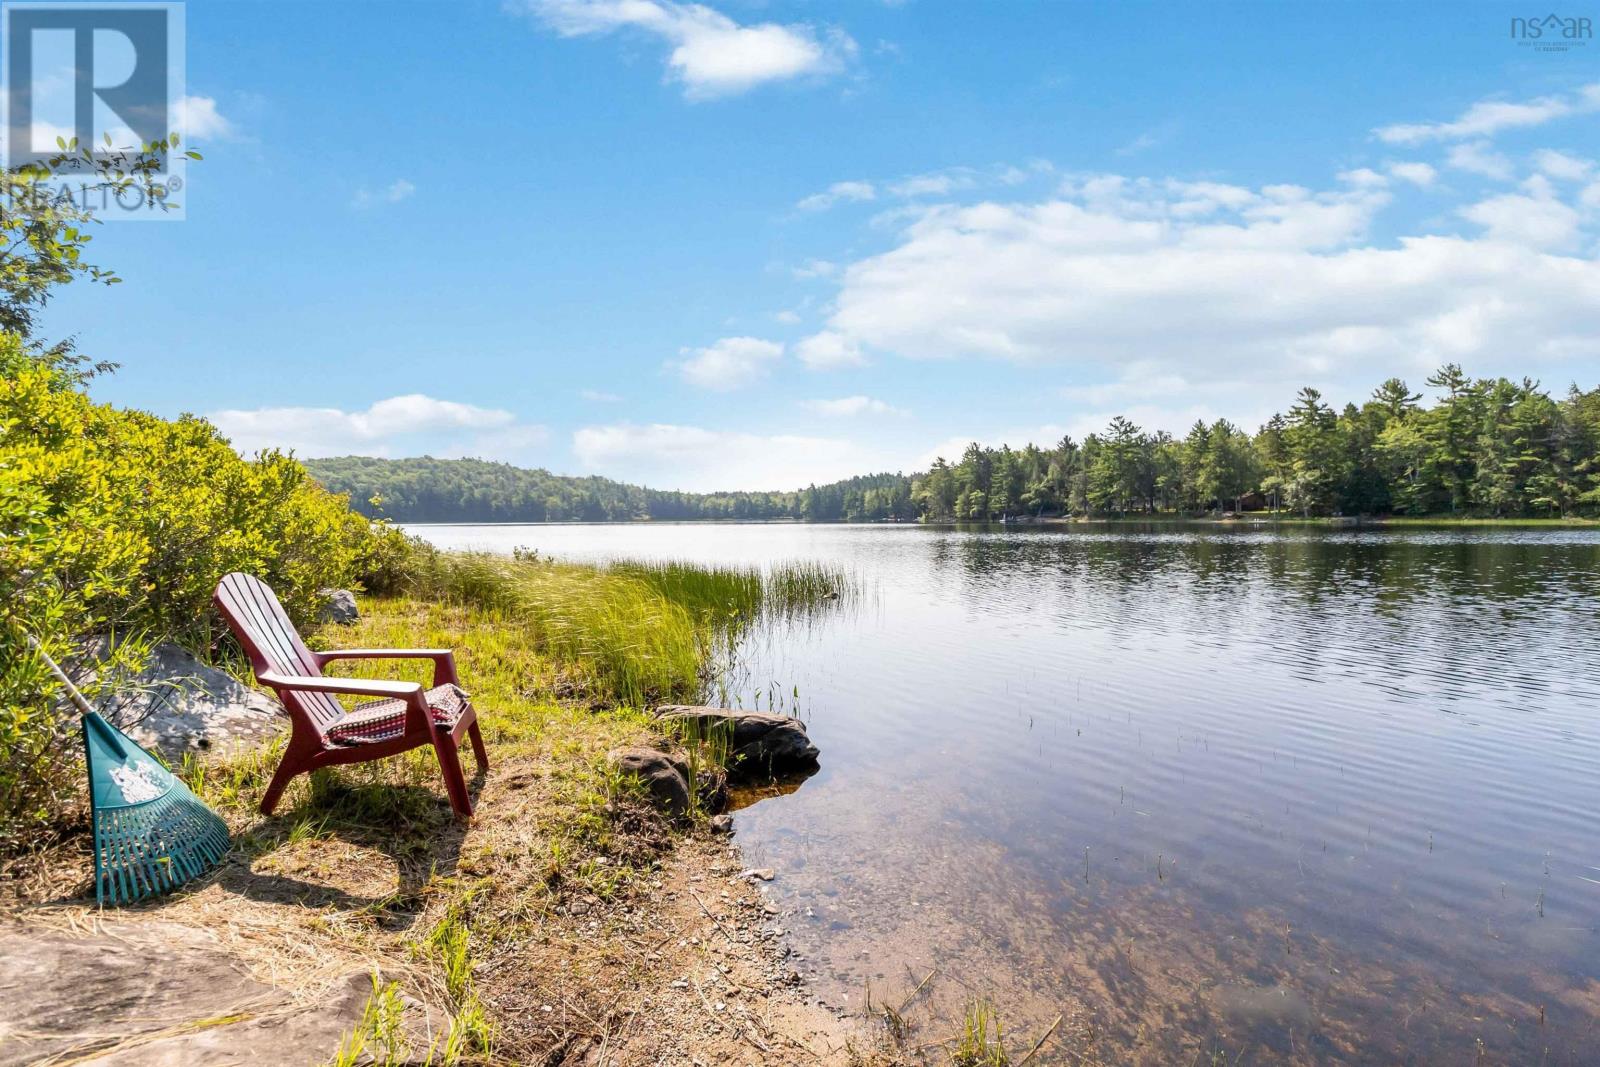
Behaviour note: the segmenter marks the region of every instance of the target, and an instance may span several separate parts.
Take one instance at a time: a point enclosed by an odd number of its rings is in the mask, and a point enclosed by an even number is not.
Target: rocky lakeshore
[[[0,1028],[0,1063],[258,1064],[306,1067],[328,1063],[759,1064],[892,1063],[898,1058],[882,1027],[841,1015],[809,994],[784,935],[784,917],[762,890],[773,874],[746,867],[724,807],[728,786],[814,770],[818,754],[797,719],[671,704],[640,720],[545,704],[491,727],[492,769],[473,783],[477,813],[469,825],[452,821],[426,764],[401,758],[364,776],[306,785],[271,819],[252,810],[287,724],[272,701],[177,649],[158,649],[139,681],[147,706],[131,717],[143,742],[163,753],[230,822],[236,847],[220,869],[168,898],[101,912],[85,896],[90,858],[81,834],[5,864],[0,984],[20,996]],[[461,614],[429,608],[426,619],[461,649],[465,676],[472,679],[473,635]],[[381,605],[362,640],[388,641],[400,605]],[[695,747],[707,736],[725,739],[724,759],[708,765]]]

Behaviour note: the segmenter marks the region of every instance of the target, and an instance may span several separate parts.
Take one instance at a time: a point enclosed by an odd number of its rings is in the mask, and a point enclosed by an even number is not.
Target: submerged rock
[[[353,625],[361,619],[353,591],[330,588],[319,590],[320,595],[326,599],[321,615],[321,622],[330,622],[340,625]]]
[[[807,735],[804,723],[798,719],[757,712],[697,706],[666,705],[656,708],[656,714],[662,721],[675,724],[688,736],[707,738],[726,731],[729,741],[728,770],[730,779],[736,781],[775,776],[813,769],[817,764],[819,752]]]

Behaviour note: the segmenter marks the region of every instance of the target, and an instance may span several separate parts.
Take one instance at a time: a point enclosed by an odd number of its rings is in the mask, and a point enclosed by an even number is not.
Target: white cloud
[[[1600,303],[1600,263],[1550,253],[1573,239],[1574,216],[1546,185],[1529,183],[1514,204],[1488,201],[1467,210],[1490,231],[1488,239],[1424,233],[1376,246],[1369,231],[1389,197],[1382,189],[1342,187],[1328,192],[1276,184],[1255,188],[1100,176],[1074,180],[1057,197],[1040,202],[944,205],[905,225],[891,249],[846,266],[825,328],[796,347],[801,361],[827,363],[829,354],[879,352],[915,359],[972,357],[1089,367],[1117,377],[1129,367],[1148,378],[1176,375],[1193,384],[1257,378],[1261,390],[1311,383],[1359,389],[1368,376],[1409,368],[1413,374],[1447,360],[1522,361],[1600,356],[1600,329],[1591,310]],[[1221,401],[1215,407],[1232,415],[1235,404]]]
[[[813,370],[823,370],[862,365],[866,362],[860,349],[855,342],[844,335],[834,331],[824,331],[801,340],[796,347],[796,355],[804,365]]]
[[[963,172],[945,172],[912,176],[890,184],[888,188],[893,195],[904,198],[913,198],[929,196],[945,196],[957,190],[971,188],[976,182],[971,174]]]
[[[1535,127],[1560,118],[1600,110],[1600,82],[1583,87],[1574,94],[1551,95],[1520,103],[1486,100],[1475,103],[1456,119],[1450,122],[1389,125],[1373,131],[1384,142],[1410,145],[1436,140],[1455,140],[1490,137],[1506,129]]]
[[[1388,179],[1383,175],[1369,168],[1358,168],[1339,173],[1337,177],[1342,182],[1360,188],[1384,188],[1389,184]]]
[[[1395,177],[1421,188],[1427,188],[1432,186],[1437,176],[1437,172],[1434,167],[1424,162],[1397,162],[1389,165],[1387,169]]]
[[[583,427],[573,434],[573,452],[582,466],[611,477],[667,489],[694,491],[743,490],[787,490],[841,479],[881,466],[881,456],[845,439],[784,434],[770,435],[711,430],[697,427],[666,424],[623,424]]]
[[[694,3],[676,3],[669,0],[521,0],[516,6],[564,36],[600,35],[630,28],[658,37],[672,47],[666,63],[671,77],[682,82],[689,98],[705,98],[741,92],[763,83],[830,74],[841,70],[858,53],[855,41],[837,27],[818,32],[812,25],[766,23],[744,26],[711,7]]]
[[[797,278],[804,280],[829,277],[837,272],[837,264],[830,261],[819,259],[812,259],[792,270],[793,275]]]
[[[797,312],[790,309],[784,309],[774,313],[774,319],[778,322],[785,325],[794,325],[802,322],[801,315]]]
[[[226,138],[234,136],[236,132],[232,123],[218,111],[215,99],[207,96],[188,95],[173,103],[175,128],[188,140],[203,140],[209,138]]]
[[[365,188],[358,189],[353,198],[353,207],[366,208],[382,204],[396,204],[413,196],[417,188],[412,182],[403,178],[399,178],[376,192]]]
[[[616,393],[586,388],[579,391],[580,398],[586,401],[596,403],[620,403],[624,398]]]
[[[357,454],[380,456],[431,454],[442,456],[472,455],[513,460],[549,436],[543,427],[520,423],[512,412],[433,398],[422,394],[408,394],[380,400],[361,412],[329,407],[282,407],[219,410],[205,416],[246,456],[267,448],[291,449],[305,457]]]
[[[1574,246],[1579,235],[1580,217],[1578,212],[1555,197],[1547,179],[1537,176],[1524,183],[1524,193],[1495,196],[1460,209],[1461,216],[1484,227],[1489,239],[1528,246],[1533,248],[1568,249]]]
[[[1543,173],[1553,178],[1570,181],[1584,181],[1594,169],[1594,162],[1557,151],[1546,149],[1535,153],[1534,159],[1536,167]]]
[[[904,410],[890,405],[884,401],[862,395],[856,395],[833,399],[816,399],[802,402],[802,407],[811,412],[820,416],[832,418],[847,418],[865,414],[884,415],[902,415],[907,414]]]
[[[1493,150],[1489,142],[1479,141],[1453,146],[1447,155],[1447,164],[1453,168],[1477,174],[1497,180],[1508,181],[1515,175],[1511,160],[1503,154]]]
[[[750,384],[767,374],[782,356],[785,347],[781,343],[743,336],[720,339],[708,347],[685,351],[687,358],[675,365],[684,380],[697,387],[715,391],[732,391]]]
[[[860,202],[875,200],[876,190],[872,183],[864,181],[842,181],[831,184],[825,192],[811,195],[798,202],[797,207],[805,211],[824,211],[840,201]]]

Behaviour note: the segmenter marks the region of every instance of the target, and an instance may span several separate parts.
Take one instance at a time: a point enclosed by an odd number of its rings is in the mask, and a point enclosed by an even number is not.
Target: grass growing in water
[[[964,1017],[962,1033],[951,1058],[957,1067],[1006,1067],[1010,1062],[1002,1043],[1001,1023],[992,1004],[984,1000],[977,1000],[969,1006]]]
[[[747,627],[766,616],[789,617],[841,599],[853,588],[846,573],[814,562],[784,563],[769,568],[706,566],[682,562],[620,561],[601,567],[555,562],[529,554],[507,557],[487,554],[423,551],[413,565],[408,591],[412,596],[491,610],[528,629],[538,650],[581,671],[593,695],[636,707],[661,700],[692,700],[702,692],[713,660],[725,654]]]

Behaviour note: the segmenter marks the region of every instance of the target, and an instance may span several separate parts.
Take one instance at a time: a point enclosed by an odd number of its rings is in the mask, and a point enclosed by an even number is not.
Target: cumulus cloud
[[[1583,181],[1592,173],[1594,166],[1592,161],[1554,150],[1545,149],[1535,153],[1534,162],[1539,171],[1552,178],[1570,181]]]
[[[820,399],[805,401],[801,404],[805,409],[820,416],[832,418],[846,418],[865,414],[886,415],[904,415],[906,412],[881,400],[862,395],[855,395],[834,399]]]
[[[220,113],[215,98],[199,95],[187,95],[174,102],[174,126],[189,140],[201,140],[212,138],[225,139],[235,135],[236,131],[232,123]]]
[[[841,479],[876,467],[882,457],[850,441],[839,438],[781,434],[772,435],[712,430],[698,427],[667,424],[622,424],[583,427],[573,434],[573,452],[585,469],[659,488],[689,491],[788,490]]]
[[[1424,162],[1398,162],[1390,164],[1387,168],[1390,174],[1399,179],[1421,188],[1427,188],[1433,185],[1437,176],[1437,170],[1432,166]]]
[[[826,370],[861,365],[865,363],[865,359],[856,343],[844,334],[834,331],[824,331],[801,340],[796,347],[796,356],[808,368],[814,370]]]
[[[874,200],[876,195],[876,187],[869,181],[842,181],[834,183],[824,192],[811,195],[800,200],[796,206],[802,211],[823,211],[842,201],[857,202]]]
[[[1055,197],[1041,202],[944,205],[905,225],[890,249],[846,266],[825,329],[797,345],[796,355],[809,364],[846,352],[854,362],[876,351],[914,359],[970,357],[1074,365],[1113,375],[1136,365],[1144,375],[1180,375],[1190,382],[1253,379],[1276,386],[1361,380],[1375,372],[1513,354],[1524,361],[1600,354],[1600,327],[1591,311],[1600,299],[1600,263],[1553,254],[1572,242],[1576,218],[1546,184],[1528,183],[1511,203],[1488,200],[1465,210],[1487,237],[1423,234],[1376,246],[1370,238],[1373,220],[1389,201],[1386,190],[1357,184],[1326,191],[1272,184],[1255,187],[1100,176],[1073,179]]]
[[[1549,95],[1524,102],[1486,100],[1477,102],[1453,121],[1389,125],[1372,131],[1378,138],[1388,143],[1411,145],[1432,141],[1445,141],[1490,137],[1505,130],[1538,126],[1560,118],[1600,111],[1600,83],[1591,83],[1570,94]]]
[[[1514,167],[1509,157],[1494,150],[1488,141],[1478,141],[1453,146],[1447,156],[1447,163],[1450,167],[1501,181],[1510,181],[1514,175]]]
[[[1388,186],[1389,180],[1386,176],[1370,168],[1359,168],[1339,173],[1337,177],[1340,181],[1353,186],[1363,188],[1382,188]]]
[[[350,411],[332,407],[277,407],[218,410],[205,416],[246,456],[270,447],[291,450],[304,457],[356,454],[382,456],[430,454],[449,457],[471,455],[515,460],[529,447],[543,442],[549,436],[544,427],[521,423],[512,412],[434,398],[421,394],[408,394],[380,400],[364,410]]]
[[[693,386],[714,391],[732,391],[748,385],[765,376],[781,357],[785,348],[782,343],[741,336],[721,339],[707,347],[685,351],[686,358],[675,365],[681,377]]]
[[[585,36],[632,30],[659,38],[672,48],[666,61],[670,77],[682,83],[689,98],[705,98],[738,93],[764,83],[831,74],[843,69],[858,51],[856,42],[839,28],[819,30],[809,25],[766,23],[742,25],[709,6],[665,0],[520,0],[516,7],[564,36]]]
[[[1571,249],[1577,242],[1581,220],[1578,211],[1557,199],[1547,179],[1537,176],[1523,183],[1523,192],[1492,197],[1461,209],[1461,216],[1484,227],[1489,239],[1524,245],[1534,248]]]

